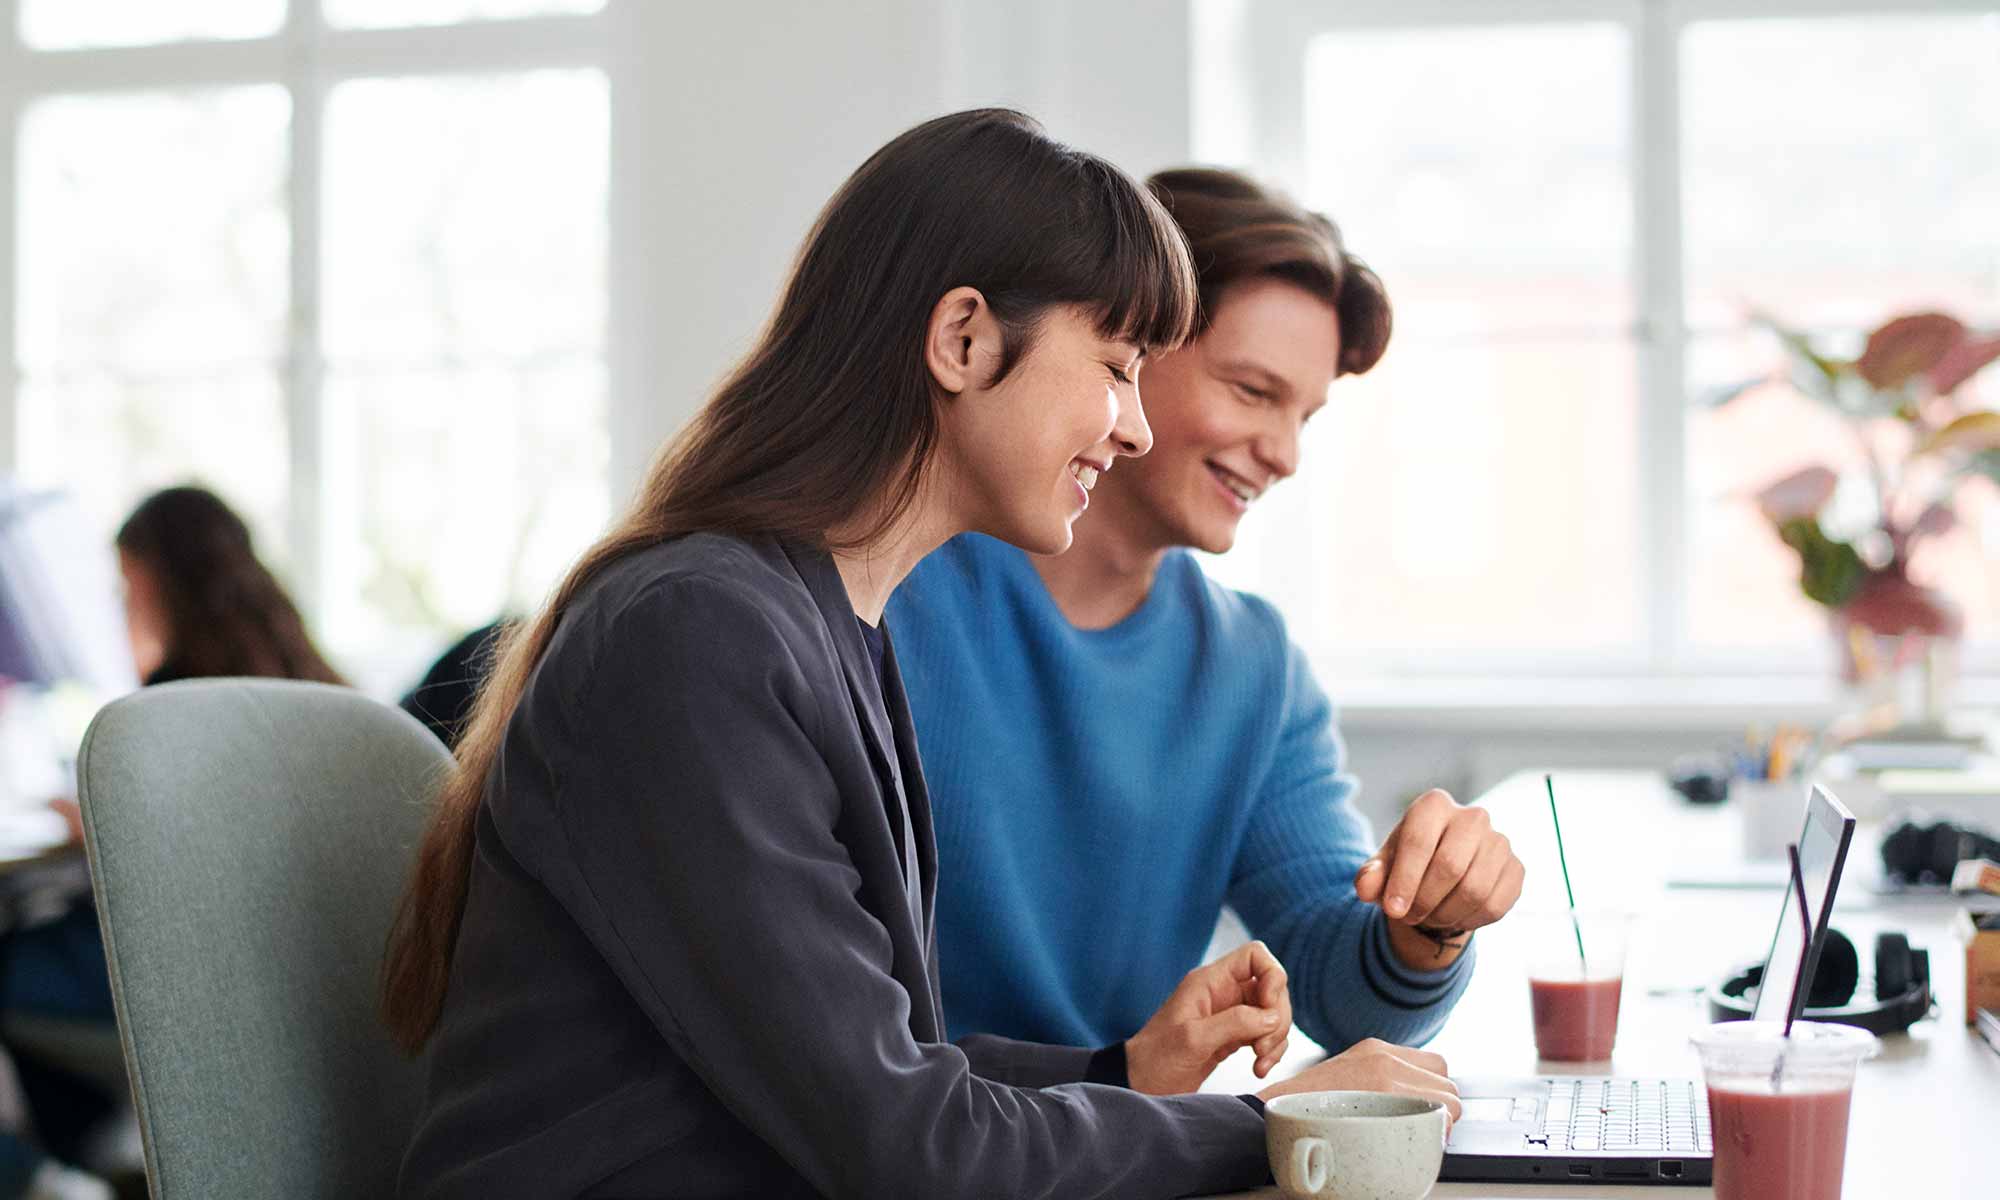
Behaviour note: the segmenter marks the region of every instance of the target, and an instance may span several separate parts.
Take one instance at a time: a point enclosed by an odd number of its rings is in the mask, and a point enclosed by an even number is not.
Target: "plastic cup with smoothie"
[[[1574,926],[1569,913],[1533,914],[1526,923],[1531,941],[1528,976],[1536,1046],[1540,1059],[1561,1062],[1586,1062],[1610,1060],[1614,1046],[1631,921],[1630,914],[1579,909]],[[1584,949],[1580,956],[1576,942],[1579,928]]]
[[[1877,1041],[1868,1033],[1846,1025],[1795,1021],[1788,1040],[1777,1022],[1730,1022],[1707,1027],[1694,1036],[1708,1093],[1714,1154],[1713,1183],[1716,1200],[1840,1200],[1851,1096],[1858,1063],[1875,1052]]]

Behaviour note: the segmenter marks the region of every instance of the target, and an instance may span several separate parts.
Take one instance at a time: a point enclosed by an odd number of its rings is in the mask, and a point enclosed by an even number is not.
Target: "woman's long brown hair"
[[[299,611],[278,580],[257,556],[247,523],[218,496],[199,486],[179,486],[156,492],[140,503],[120,527],[114,544],[151,576],[158,590],[168,626],[163,660],[153,678],[191,678],[247,676],[344,683],[311,639]]]
[[[1192,265],[1175,224],[1145,190],[1109,163],[1051,141],[1030,117],[990,108],[936,118],[897,137],[867,160],[833,196],[808,235],[771,319],[756,344],[650,470],[631,509],[574,566],[540,614],[511,634],[476,702],[390,932],[381,985],[381,1015],[399,1045],[415,1054],[429,1038],[443,1010],[474,854],[476,815],[509,720],[567,607],[608,566],[641,549],[697,530],[766,534],[828,547],[828,531],[872,510],[881,514],[863,542],[897,520],[913,501],[937,440],[938,395],[923,364],[922,343],[934,303],[957,285],[978,288],[1006,332],[996,382],[1031,344],[1038,320],[1053,305],[1075,306],[1094,315],[1102,334],[1169,349],[1188,336],[1198,301]]]

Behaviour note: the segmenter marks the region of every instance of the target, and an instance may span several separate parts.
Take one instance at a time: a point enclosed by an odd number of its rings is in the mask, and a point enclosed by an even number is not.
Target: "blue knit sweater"
[[[1471,974],[1472,950],[1444,971],[1413,971],[1393,955],[1380,909],[1357,901],[1351,880],[1378,843],[1355,807],[1331,707],[1269,603],[1210,583],[1188,553],[1169,553],[1143,606],[1112,628],[1084,632],[1066,621],[1024,553],[981,535],[964,535],[927,557],[893,595],[887,617],[916,724],[939,850],[938,940],[949,1036],[987,1033],[1060,1044],[1103,1046],[1134,1034],[1201,958],[1225,902],[1288,968],[1297,1027],[1333,1053],[1369,1036],[1416,1044],[1435,1034]]]

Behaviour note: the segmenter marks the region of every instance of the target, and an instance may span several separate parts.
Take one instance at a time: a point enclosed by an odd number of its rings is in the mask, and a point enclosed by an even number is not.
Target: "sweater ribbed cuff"
[[[1420,1011],[1436,1005],[1448,996],[1473,956],[1473,947],[1469,942],[1453,962],[1438,970],[1418,970],[1405,965],[1396,955],[1390,940],[1387,921],[1377,911],[1371,922],[1372,928],[1362,940],[1361,965],[1364,981],[1383,1003],[1404,1011]]]

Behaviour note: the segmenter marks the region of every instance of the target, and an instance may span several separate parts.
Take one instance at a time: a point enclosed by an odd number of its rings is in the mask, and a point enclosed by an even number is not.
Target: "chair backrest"
[[[419,1068],[398,1054],[373,1012],[385,934],[432,796],[451,759],[440,743],[409,716],[346,689],[308,683],[230,679],[168,684],[142,690],[107,707],[91,725],[79,757],[80,799],[116,1008],[155,1200],[277,1196],[318,1198],[390,1196],[419,1098]]]

